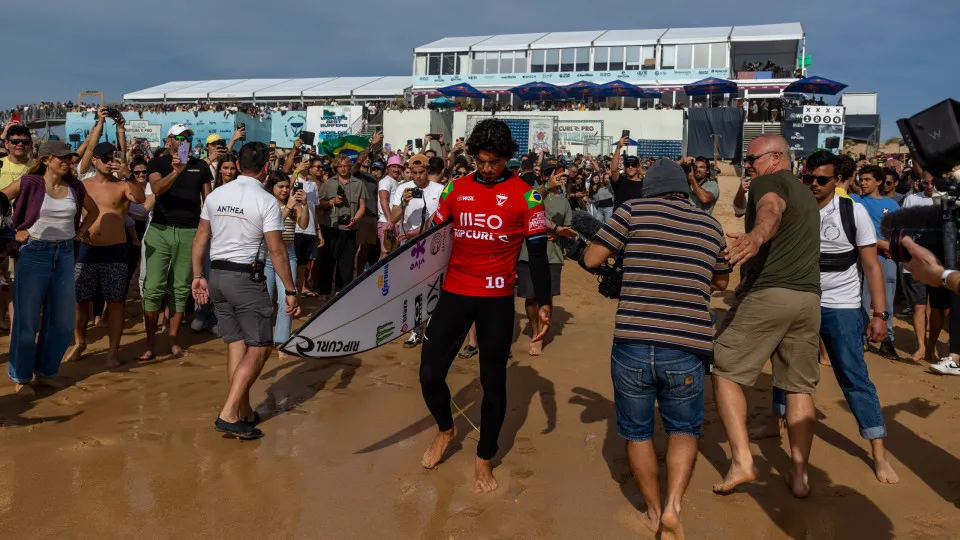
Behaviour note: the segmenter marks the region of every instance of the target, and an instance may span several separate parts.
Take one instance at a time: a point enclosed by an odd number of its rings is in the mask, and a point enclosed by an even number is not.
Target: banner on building
[[[573,154],[581,153],[585,154],[590,153],[587,148],[593,146],[597,146],[604,135],[603,130],[604,124],[603,120],[559,120],[557,124],[557,142],[559,153],[569,152]]]
[[[839,106],[807,105],[803,107],[803,113],[802,121],[804,124],[827,125],[842,125],[844,122],[844,107]]]

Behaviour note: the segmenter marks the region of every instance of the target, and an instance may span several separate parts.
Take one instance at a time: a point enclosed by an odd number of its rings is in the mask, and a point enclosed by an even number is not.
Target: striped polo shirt
[[[720,224],[709,214],[692,206],[687,199],[673,198],[632,199],[620,207],[594,239],[617,253],[623,253],[624,277],[616,319],[614,342],[641,344],[680,349],[705,358],[713,358],[713,329],[709,309],[712,278],[714,274],[730,273],[732,269],[722,254],[726,246]]]

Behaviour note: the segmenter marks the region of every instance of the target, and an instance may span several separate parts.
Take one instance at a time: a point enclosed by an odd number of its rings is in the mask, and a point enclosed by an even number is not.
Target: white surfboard
[[[390,342],[412,330],[422,322],[426,321],[437,304],[446,272],[452,245],[452,222],[449,221],[422,233],[382,259],[345,287],[297,330],[281,348],[284,352],[305,357],[324,358],[345,356],[370,350]]]

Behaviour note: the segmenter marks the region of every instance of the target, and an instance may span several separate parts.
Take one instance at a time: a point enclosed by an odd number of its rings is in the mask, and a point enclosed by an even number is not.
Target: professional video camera
[[[573,212],[571,226],[581,237],[573,239],[560,237],[557,242],[563,250],[567,258],[578,261],[583,268],[583,256],[587,245],[586,239],[593,239],[600,230],[604,224],[585,211],[579,210]],[[598,292],[605,297],[613,299],[619,298],[622,284],[623,272],[623,265],[622,256],[618,256],[612,265],[608,262],[597,268],[584,268],[584,269],[598,277]]]
[[[957,269],[958,240],[957,235],[958,220],[957,200],[960,195],[960,185],[942,177],[960,162],[960,102],[948,99],[909,118],[897,120],[897,125],[916,163],[924,170],[933,175],[935,187],[942,193],[939,206],[905,209],[886,215],[881,223],[881,235],[890,239],[891,258],[896,262],[910,261],[910,255],[902,246],[902,239],[908,235],[917,243],[933,252],[947,269]]]

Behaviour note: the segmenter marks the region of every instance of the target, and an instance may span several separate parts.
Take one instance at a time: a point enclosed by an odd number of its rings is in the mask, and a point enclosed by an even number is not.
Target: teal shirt
[[[546,196],[544,201],[545,213],[548,220],[552,221],[555,225],[569,227],[572,221],[572,211],[568,201],[565,197],[551,193]],[[549,240],[547,247],[548,260],[549,264],[563,264],[563,251],[555,240]],[[526,244],[526,242],[523,242],[519,259],[521,262],[529,262]]]

